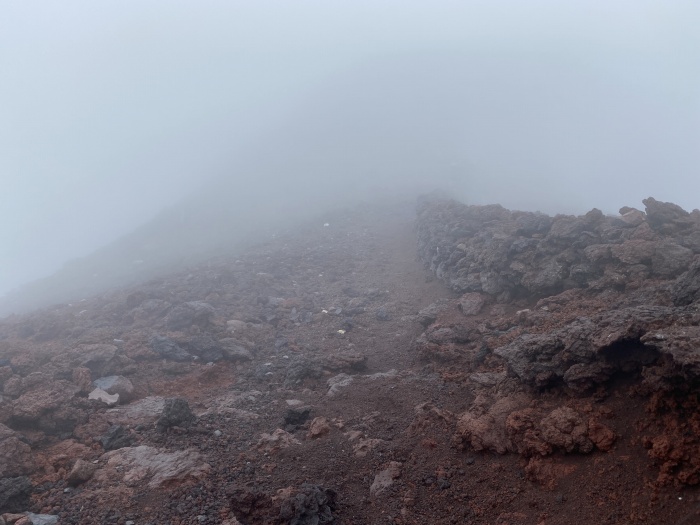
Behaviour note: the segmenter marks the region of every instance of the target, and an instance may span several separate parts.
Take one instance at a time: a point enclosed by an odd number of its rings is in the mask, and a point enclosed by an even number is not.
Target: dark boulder
[[[105,451],[108,451],[131,446],[133,444],[134,440],[127,429],[120,425],[112,425],[104,435],[99,438],[100,443]]]
[[[166,359],[177,361],[188,361],[192,360],[192,355],[182,348],[175,342],[169,338],[158,335],[153,336],[150,341],[152,350],[162,357]]]
[[[196,420],[196,416],[192,412],[188,403],[184,398],[169,398],[165,400],[163,411],[156,423],[156,428],[162,432],[172,427],[188,427]]]
[[[203,328],[207,326],[214,314],[214,308],[208,303],[201,301],[191,301],[174,307],[166,316],[166,324],[168,329],[176,331],[186,330],[193,326],[197,326]]]
[[[16,513],[26,511],[30,504],[30,498],[32,491],[32,486],[29,478],[22,476],[23,477],[6,478],[0,479],[0,514],[5,513]]]
[[[205,362],[216,362],[221,360],[224,356],[222,346],[218,341],[208,334],[202,334],[196,336],[191,339],[184,345],[189,352],[194,355],[197,356]]]
[[[281,505],[279,517],[281,522],[291,525],[320,525],[333,523],[335,519],[333,515],[336,505],[336,500],[337,496],[335,491],[310,484],[304,482],[298,492],[284,500]]]

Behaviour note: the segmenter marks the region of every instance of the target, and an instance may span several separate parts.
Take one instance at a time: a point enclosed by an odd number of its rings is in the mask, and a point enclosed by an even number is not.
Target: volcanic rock
[[[159,418],[156,423],[156,428],[162,432],[174,426],[181,427],[188,427],[195,421],[196,417],[192,412],[187,401],[182,398],[169,398],[165,400],[163,410]]]
[[[96,379],[93,383],[98,388],[112,395],[117,394],[121,403],[126,403],[133,398],[134,388],[133,384],[128,378],[121,376],[109,376]]]
[[[103,483],[108,480],[119,479],[128,486],[135,486],[146,483],[149,488],[157,488],[173,482],[179,482],[189,479],[201,479],[210,472],[211,467],[198,452],[192,449],[173,451],[167,451],[149,446],[143,445],[136,447],[127,447],[105,453],[101,458],[106,461],[106,465],[95,473],[95,479]]]
[[[281,503],[279,517],[282,522],[297,525],[322,525],[334,522],[333,512],[336,506],[336,495],[335,491],[311,484],[303,483],[299,490],[292,494]]]
[[[3,424],[0,424],[0,478],[19,476],[32,473],[35,468],[34,458],[30,446],[20,440],[20,436],[15,432]]]
[[[76,486],[81,484],[91,479],[98,466],[90,462],[78,459],[73,466],[66,480],[69,485]]]
[[[99,388],[96,388],[88,395],[88,399],[93,400],[99,401],[111,407],[117,405],[120,397],[119,394],[110,394]]]
[[[99,441],[105,451],[115,450],[121,448],[127,447],[132,445],[134,440],[126,428],[120,425],[112,425],[105,434],[100,437]]]
[[[33,489],[29,478],[25,477],[7,477],[0,479],[0,514],[10,512],[20,512],[29,508],[30,496]]]
[[[159,335],[155,335],[150,342],[152,350],[165,359],[170,359],[176,361],[191,361],[193,356],[183,349],[171,339]]]
[[[201,301],[192,301],[184,304],[175,306],[166,316],[166,324],[168,329],[174,331],[180,331],[188,329],[193,326],[204,328],[208,325],[216,310],[208,303]]]
[[[395,480],[401,476],[402,463],[393,461],[386,466],[388,467],[376,474],[373,482],[370,488],[370,496],[375,497],[380,495],[393,485]]]

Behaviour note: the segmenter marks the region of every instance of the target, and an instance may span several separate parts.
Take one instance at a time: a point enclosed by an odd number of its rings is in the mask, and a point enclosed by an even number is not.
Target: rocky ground
[[[644,211],[624,207],[616,218],[594,210],[581,217],[512,212],[497,206],[475,207],[430,196],[416,205],[367,206],[332,214],[262,244],[233,259],[222,259],[136,287],[3,320],[0,326],[0,522],[80,524],[379,524],[471,523],[504,525],[605,523],[700,524],[700,261],[700,214],[648,198]]]

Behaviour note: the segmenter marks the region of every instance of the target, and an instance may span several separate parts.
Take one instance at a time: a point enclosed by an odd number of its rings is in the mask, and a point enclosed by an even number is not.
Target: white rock
[[[100,388],[96,388],[88,395],[88,399],[101,401],[102,402],[109,406],[114,406],[118,404],[119,400],[119,394],[115,394],[111,395]]]

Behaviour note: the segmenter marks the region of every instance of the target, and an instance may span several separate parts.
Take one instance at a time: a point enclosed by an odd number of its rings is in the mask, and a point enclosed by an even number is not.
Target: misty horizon
[[[596,207],[613,214],[624,205],[642,208],[641,199],[651,196],[690,209],[699,207],[700,72],[700,44],[693,28],[700,9],[692,3],[624,2],[614,4],[537,2],[524,6],[510,1],[492,4],[440,2],[431,9],[419,3],[338,4],[212,3],[198,9],[155,2],[107,4],[102,9],[80,1],[56,7],[27,3],[0,7],[0,53],[7,81],[0,86],[3,108],[0,120],[0,166],[5,182],[1,238],[0,296],[129,235],[169,210],[185,209],[194,214],[226,209],[235,226],[252,234],[256,224],[282,223],[381,193],[406,196],[439,187],[469,204],[499,203],[510,209],[579,214]]]

